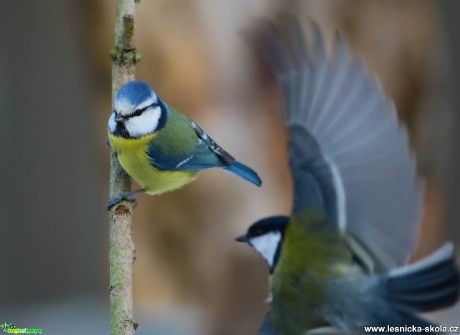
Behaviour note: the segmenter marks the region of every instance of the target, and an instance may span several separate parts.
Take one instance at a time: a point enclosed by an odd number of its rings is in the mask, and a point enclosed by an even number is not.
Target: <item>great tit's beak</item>
[[[235,237],[235,241],[245,243],[249,243],[249,239],[248,239],[246,234],[240,236],[236,238]]]

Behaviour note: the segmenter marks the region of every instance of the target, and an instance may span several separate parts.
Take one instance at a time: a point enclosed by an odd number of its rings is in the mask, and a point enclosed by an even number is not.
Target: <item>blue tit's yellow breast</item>
[[[150,194],[159,194],[176,189],[186,184],[196,178],[196,172],[180,171],[160,171],[151,164],[147,154],[147,150],[150,143],[155,140],[156,133],[137,138],[126,138],[115,136],[109,132],[108,136],[111,148],[117,155],[119,161],[124,170],[139,184]]]

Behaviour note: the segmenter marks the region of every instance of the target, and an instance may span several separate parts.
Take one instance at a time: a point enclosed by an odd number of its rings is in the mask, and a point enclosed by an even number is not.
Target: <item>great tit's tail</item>
[[[262,183],[262,181],[256,172],[247,166],[239,162],[234,162],[227,166],[223,168],[235,175],[240,177],[257,186],[260,187]]]
[[[426,334],[439,334],[436,324],[420,315],[419,313],[428,312],[447,307],[452,305],[459,299],[460,279],[459,272],[455,264],[454,249],[452,243],[446,243],[445,245],[426,258],[412,264],[392,270],[382,278],[382,284],[383,292],[387,305],[392,307],[387,312],[377,311],[373,326],[395,326],[399,327],[400,334],[412,334],[420,331]]]
[[[459,271],[456,266],[454,256],[454,249],[452,243],[447,243],[428,257],[416,263],[390,271],[386,279],[386,291],[387,297],[391,303],[404,309],[408,309],[417,312],[428,312],[453,305],[459,299],[460,279]]]

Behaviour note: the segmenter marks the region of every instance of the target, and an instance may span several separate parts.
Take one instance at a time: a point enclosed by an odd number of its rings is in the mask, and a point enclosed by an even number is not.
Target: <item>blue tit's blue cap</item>
[[[140,81],[132,81],[123,85],[118,92],[116,96],[117,101],[127,100],[131,105],[136,106],[143,102],[147,100],[153,100],[155,103],[157,100],[157,96],[151,87],[147,83]]]

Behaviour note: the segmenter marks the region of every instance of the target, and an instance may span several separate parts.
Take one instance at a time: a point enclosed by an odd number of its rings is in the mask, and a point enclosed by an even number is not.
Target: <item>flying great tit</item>
[[[126,172],[143,187],[142,191],[152,195],[159,194],[176,189],[194,180],[199,171],[216,167],[222,168],[258,186],[262,185],[261,180],[255,171],[236,160],[222,148],[195,123],[178,112],[160,99],[147,83],[139,81],[131,81],[122,86],[116,96],[114,103],[114,109],[108,121],[108,138],[110,147],[116,154],[121,165]],[[133,201],[132,192],[122,192],[111,198],[107,206],[110,208],[123,199]]]
[[[367,72],[361,61],[351,56],[346,43],[337,35],[331,57],[326,54],[324,42],[318,27],[313,25],[314,44],[307,48],[298,20],[291,16],[284,16],[277,25],[267,20],[261,21],[255,30],[246,32],[245,37],[273,74],[280,88],[284,102],[284,121],[288,135],[288,154],[294,189],[294,197],[291,215],[265,218],[255,223],[237,241],[246,242],[260,254],[267,263],[270,274],[270,308],[259,332],[260,335],[279,335],[324,334],[364,334],[364,326],[422,327],[427,334],[434,324],[418,314],[453,305],[459,298],[459,273],[455,264],[453,245],[447,244],[424,260],[407,266],[407,262],[414,245],[421,215],[423,188],[416,172],[415,162],[409,148],[406,130],[399,124],[393,103],[384,96],[379,85]]]

